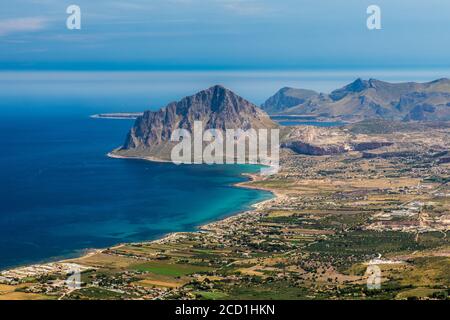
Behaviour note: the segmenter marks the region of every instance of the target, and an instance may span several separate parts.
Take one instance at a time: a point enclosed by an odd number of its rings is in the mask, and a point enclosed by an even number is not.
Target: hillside
[[[278,113],[290,114],[313,115],[324,118],[352,122],[371,119],[410,121],[450,121],[450,79],[441,79],[425,83],[410,82],[406,83],[390,83],[374,79],[366,80],[358,79],[353,82],[328,94],[313,95],[295,105],[279,105],[271,96],[263,105],[264,110],[272,113],[275,108]],[[282,101],[285,94],[282,88],[275,96]],[[290,93],[298,89],[291,89]]]
[[[217,85],[184,98],[177,102],[173,102],[158,111],[146,111],[142,116],[138,118],[128,134],[124,145],[111,153],[115,156],[156,158],[162,160],[169,160],[171,151],[175,143],[170,141],[173,132],[177,129],[185,129],[192,133],[195,121],[201,121],[203,125],[203,130],[210,129],[218,129],[223,131],[227,129],[238,129],[247,130],[251,128],[256,129],[264,128],[268,129],[278,127],[267,114],[255,105],[220,85]]]

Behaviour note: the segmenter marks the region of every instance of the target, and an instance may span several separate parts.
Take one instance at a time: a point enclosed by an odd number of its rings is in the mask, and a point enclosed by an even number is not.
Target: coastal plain
[[[248,181],[237,186],[272,191],[274,198],[255,205],[253,210],[202,226],[197,232],[175,233],[156,241],[125,244],[92,252],[76,259],[9,270],[1,274],[0,299],[371,299],[447,299],[450,288],[450,183],[449,126],[444,123],[430,125],[421,123],[397,124],[377,121],[359,123],[336,128],[291,127],[281,154],[281,172],[271,176],[250,175]],[[81,287],[74,289],[68,288],[65,281],[75,267],[81,271]],[[367,272],[369,265],[380,268],[380,287],[374,289],[367,286],[371,274]],[[291,138],[304,144],[292,144]]]

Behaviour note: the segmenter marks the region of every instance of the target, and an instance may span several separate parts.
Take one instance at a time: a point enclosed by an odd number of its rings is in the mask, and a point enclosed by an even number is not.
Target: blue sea
[[[272,197],[268,192],[233,187],[233,184],[243,180],[242,173],[260,170],[255,166],[230,165],[216,166],[177,166],[173,164],[109,158],[105,154],[123,143],[126,134],[132,124],[132,120],[91,119],[89,115],[105,112],[128,112],[159,108],[172,101],[217,83],[221,83],[252,101],[259,104],[281,87],[288,85],[325,91],[341,86],[353,80],[355,73],[332,74],[290,73],[233,73],[117,72],[0,72],[0,135],[1,139],[0,166],[0,270],[15,266],[76,256],[89,248],[103,248],[119,243],[154,239],[170,232],[195,230],[197,226],[249,208],[252,204]],[[431,80],[439,75],[429,74],[417,78],[403,77],[409,80]]]
[[[0,229],[0,268],[76,255],[81,249],[104,247],[119,243],[153,239],[169,232],[194,230],[198,225],[248,208],[254,203],[270,197],[266,192],[232,187],[234,183],[244,180],[239,174],[259,169],[251,166],[178,166],[173,164],[108,158],[105,154],[122,142],[132,122],[128,120],[91,119],[85,116],[55,116],[48,118],[10,118],[6,121],[0,120],[0,133],[2,138],[1,177],[0,191],[1,197]]]

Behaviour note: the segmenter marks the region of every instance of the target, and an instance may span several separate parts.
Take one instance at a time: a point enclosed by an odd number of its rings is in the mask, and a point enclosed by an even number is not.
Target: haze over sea
[[[424,81],[433,80],[449,73],[445,71],[349,71],[259,72],[91,72],[0,72],[0,131],[2,142],[0,161],[0,269],[25,264],[78,255],[83,249],[107,247],[118,243],[154,239],[170,232],[194,230],[196,226],[249,208],[253,204],[271,196],[265,192],[234,187],[231,185],[242,180],[241,173],[259,170],[254,166],[185,166],[136,160],[110,159],[105,154],[121,144],[132,124],[131,120],[90,119],[88,115],[105,112],[128,112],[159,108],[170,102],[215,84],[220,83],[253,102],[260,104],[282,86],[293,86],[328,92],[350,82],[359,76],[391,81]]]

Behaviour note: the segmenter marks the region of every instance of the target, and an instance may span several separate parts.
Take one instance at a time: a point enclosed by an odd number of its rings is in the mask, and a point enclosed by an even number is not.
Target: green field
[[[132,266],[133,270],[141,272],[150,272],[154,274],[168,276],[178,277],[192,274],[197,273],[206,272],[211,269],[207,267],[185,264],[179,264],[171,262],[165,262],[154,261],[141,264],[139,264]]]

